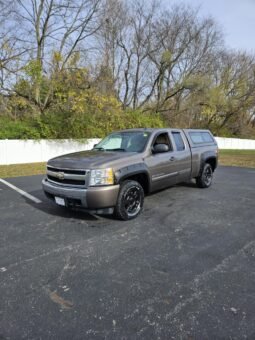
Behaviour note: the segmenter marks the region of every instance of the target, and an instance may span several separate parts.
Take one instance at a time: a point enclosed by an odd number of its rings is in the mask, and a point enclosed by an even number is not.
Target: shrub
[[[33,125],[33,120],[11,120],[10,118],[6,117],[0,117],[0,139],[35,139],[40,138],[40,133],[37,128]]]

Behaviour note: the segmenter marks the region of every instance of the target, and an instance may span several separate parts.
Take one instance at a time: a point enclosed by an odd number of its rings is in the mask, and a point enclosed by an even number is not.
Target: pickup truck
[[[213,174],[217,166],[218,158],[218,149],[216,141],[209,130],[179,129],[161,129],[144,128],[140,129],[130,129],[114,132],[102,140],[90,150],[68,154],[51,159],[47,164],[47,176],[42,183],[43,189],[47,197],[53,200],[57,204],[66,207],[84,209],[95,214],[115,214],[119,219],[128,220],[135,218],[141,213],[143,207],[145,195],[195,178],[198,188],[208,188],[212,184]]]

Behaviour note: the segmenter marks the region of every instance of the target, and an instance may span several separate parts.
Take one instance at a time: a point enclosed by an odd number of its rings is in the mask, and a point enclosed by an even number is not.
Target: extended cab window
[[[202,143],[210,143],[214,142],[212,136],[207,132],[190,132],[189,134],[191,139],[193,143],[197,144]]]
[[[174,139],[176,145],[177,151],[180,151],[185,150],[185,145],[180,132],[172,132],[172,135]]]

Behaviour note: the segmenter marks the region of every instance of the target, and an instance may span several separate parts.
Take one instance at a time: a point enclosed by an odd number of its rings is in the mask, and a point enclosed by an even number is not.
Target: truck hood
[[[115,162],[121,160],[125,161],[126,158],[130,159],[130,156],[137,156],[137,153],[131,152],[120,152],[100,151],[90,150],[88,151],[84,151],[72,153],[56,157],[48,161],[48,165],[53,167],[67,169],[85,169],[102,168],[113,167]]]

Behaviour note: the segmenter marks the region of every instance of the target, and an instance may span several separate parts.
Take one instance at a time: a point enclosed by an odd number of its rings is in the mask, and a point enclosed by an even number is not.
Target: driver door
[[[145,160],[145,162],[148,167],[150,172],[151,182],[151,191],[159,190],[166,187],[176,184],[178,172],[174,168],[172,160],[173,154],[173,149],[171,140],[167,131],[161,132],[155,136],[151,146],[151,153]],[[168,151],[159,153],[153,153],[153,147],[158,144],[166,144],[168,147]]]

